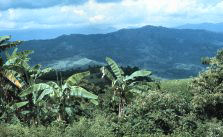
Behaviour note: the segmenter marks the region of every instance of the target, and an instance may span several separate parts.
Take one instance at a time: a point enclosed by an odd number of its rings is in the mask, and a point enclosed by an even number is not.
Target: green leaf
[[[41,69],[41,73],[45,74],[50,72],[54,70],[51,68],[46,68],[42,70]]]
[[[30,113],[32,111],[25,110],[27,111],[22,111],[21,114],[25,115]]]
[[[16,58],[16,55],[18,48],[16,48],[12,51],[14,52],[10,55],[6,50],[5,53],[5,54],[8,60],[15,58]]]
[[[6,51],[5,50],[5,55],[8,60],[10,57],[9,53]]]
[[[53,98],[56,97],[61,97],[63,95],[63,91],[61,87],[56,83],[52,81],[50,81],[46,83],[53,88],[53,92],[48,95]]]
[[[97,100],[93,99],[91,99],[90,102],[91,102],[95,105],[98,105],[99,104]]]
[[[53,88],[49,86],[50,87],[48,87],[45,89],[43,91],[40,95],[37,100],[37,102],[42,100],[45,96],[50,94],[54,92],[54,89]]]
[[[32,69],[32,71],[36,71],[40,70],[41,66],[42,65],[38,64],[31,68]]]
[[[54,69],[48,68],[44,68],[46,69],[41,70],[41,66],[42,65],[38,64],[37,65],[29,69],[28,70],[30,74],[31,72],[31,77],[36,79],[37,78],[38,78],[52,71]]]
[[[73,112],[71,107],[65,107],[65,111],[69,116],[73,116],[72,115]]]
[[[69,85],[71,86],[76,85],[84,78],[90,75],[90,71],[85,71],[87,72],[83,72],[75,74],[69,77],[65,82]]]
[[[100,69],[103,75],[103,77],[106,76],[112,81],[116,80],[115,79],[111,72],[105,67],[101,67]]]
[[[4,64],[3,67],[3,69],[9,71],[10,70],[11,71],[15,71],[17,73],[25,74],[25,71],[23,67],[15,65],[8,65]]]
[[[10,56],[15,56],[17,52],[18,48],[15,48],[13,51],[12,55]]]
[[[22,102],[16,103],[12,106],[17,109],[22,107],[26,105],[27,103],[28,105],[28,101],[26,101]]]
[[[11,36],[0,36],[0,45],[6,41],[10,40],[11,38]]]
[[[137,77],[143,77],[151,75],[153,73],[150,71],[142,70],[138,70],[140,71],[137,71],[133,73],[129,76],[127,76],[124,80],[124,81],[133,80]]]
[[[45,84],[47,84],[52,87],[54,88],[52,89],[58,90],[62,89],[58,86],[58,84],[52,81],[50,81]]]
[[[138,94],[142,93],[142,90],[135,88],[128,90],[133,93],[138,93]]]
[[[123,70],[120,68],[119,67],[115,61],[108,57],[106,57],[106,60],[109,65],[111,68],[117,79],[121,79],[123,74],[124,74]]]
[[[24,57],[22,58],[27,58],[29,55],[34,53],[34,51],[32,50],[25,50],[21,52],[17,52],[17,56]]]
[[[22,93],[18,96],[22,97],[26,96],[32,93],[36,93],[40,91],[49,90],[53,90],[52,87],[47,84],[43,83],[39,83],[41,84],[34,84],[32,85],[28,88],[21,92]],[[45,93],[44,94],[49,92],[50,91],[45,91]]]
[[[10,65],[22,67],[23,69],[27,71],[30,70],[30,66],[29,66],[28,62],[30,59],[29,60],[28,55],[33,51],[26,51],[20,52],[16,52],[16,48],[13,53],[11,55],[7,55],[9,56],[7,61],[4,65],[4,66],[8,66]]]
[[[22,41],[6,42],[5,41],[3,42],[4,41],[0,42],[0,51],[3,51],[8,48],[14,47],[22,43]],[[5,42],[5,43],[4,44],[4,42]]]
[[[90,99],[96,99],[94,100],[98,99],[98,96],[94,94],[89,92],[85,89],[81,87],[75,86],[70,87],[71,91],[70,89],[70,94],[71,96],[82,97]]]

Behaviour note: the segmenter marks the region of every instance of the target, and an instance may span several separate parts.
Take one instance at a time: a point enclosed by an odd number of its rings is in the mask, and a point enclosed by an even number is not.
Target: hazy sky
[[[109,26],[117,28],[130,27],[134,27],[146,25],[161,25],[170,27],[188,23],[196,23],[209,22],[214,23],[223,22],[223,0],[0,0],[0,30],[7,29],[49,28],[53,28],[73,26],[77,27],[93,25]]]

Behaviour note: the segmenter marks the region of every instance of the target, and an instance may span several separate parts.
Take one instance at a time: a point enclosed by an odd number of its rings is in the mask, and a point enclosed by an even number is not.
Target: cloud
[[[67,5],[79,5],[84,3],[88,1],[89,0],[1,0],[0,3],[0,10],[6,10],[12,8],[26,8],[30,9],[37,8],[45,8],[55,6],[62,5],[60,6]],[[120,2],[122,0],[96,0],[97,2],[102,3],[116,2]]]
[[[87,0],[81,0],[81,3],[74,3],[70,0],[66,0],[59,4],[51,3],[54,0],[48,0],[46,3],[46,0],[39,0],[40,5],[49,5],[44,8],[27,8],[24,7],[32,7],[30,6],[22,6],[25,8],[10,8],[6,10],[0,10],[0,29],[17,29],[40,28],[51,28],[71,26],[86,26],[94,24],[104,24],[112,27],[121,28],[131,26],[154,25],[174,26],[186,23],[217,22],[221,22],[223,15],[223,1],[213,0],[211,3],[207,4],[207,0]],[[23,2],[27,2],[31,0],[19,0]],[[14,0],[6,0],[8,3],[12,2]],[[4,2],[1,0],[0,5]],[[39,7],[34,4],[34,7]]]
[[[97,2],[102,3],[106,3],[117,2],[121,2],[123,0],[96,0]]]
[[[100,22],[104,20],[102,19],[106,18],[102,15],[95,15],[97,16],[90,17],[89,20],[90,22],[95,23],[99,23]]]
[[[30,9],[35,8],[45,8],[53,6],[62,5],[68,5],[73,4],[75,5],[82,4],[88,1],[86,0],[1,0],[0,3],[0,10],[6,10],[10,8],[26,8]]]

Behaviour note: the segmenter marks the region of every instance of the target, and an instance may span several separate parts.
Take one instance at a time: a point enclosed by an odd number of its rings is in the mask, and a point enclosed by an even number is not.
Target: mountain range
[[[0,33],[2,36],[7,35],[13,35],[12,40],[35,40],[46,39],[50,39],[55,38],[62,35],[63,34],[84,34],[102,34],[116,31],[116,29],[112,27],[104,25],[92,25],[92,26],[74,27],[68,27],[50,28],[32,29],[21,29],[4,30],[0,30]]]
[[[187,24],[176,27],[179,29],[197,29],[210,31],[217,32],[223,32],[223,23],[203,23],[199,24]]]
[[[154,74],[162,77],[171,79],[174,78],[184,78],[197,75],[205,66],[202,66],[200,59],[205,56],[214,56],[217,50],[223,47],[223,34],[219,33],[202,30],[184,29],[178,29],[150,26],[143,26],[145,27],[130,29],[122,29],[115,32],[104,34],[87,34],[89,35],[79,34],[63,35],[53,39],[43,40],[34,40],[26,41],[20,46],[20,50],[34,50],[35,52],[31,57],[32,64],[40,63],[46,66],[56,67],[60,66],[72,68],[75,68],[75,62],[87,61],[91,64],[101,64],[105,63],[105,57],[111,57],[120,64],[124,66],[130,65],[131,66],[135,66],[153,71]],[[71,65],[72,60],[74,65]]]

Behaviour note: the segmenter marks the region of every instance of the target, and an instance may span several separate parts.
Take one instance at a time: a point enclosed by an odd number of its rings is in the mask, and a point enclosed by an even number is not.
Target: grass
[[[171,93],[175,93],[181,96],[186,97],[191,97],[190,86],[191,83],[193,79],[191,78],[187,78],[189,79],[185,79],[171,80],[163,80],[160,82],[160,86],[161,90],[167,92]]]

